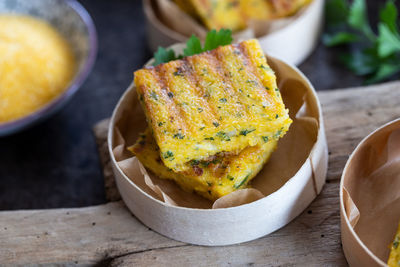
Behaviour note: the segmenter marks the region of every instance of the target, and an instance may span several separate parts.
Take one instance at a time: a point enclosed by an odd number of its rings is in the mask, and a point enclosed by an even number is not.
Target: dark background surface
[[[72,101],[60,112],[45,122],[21,133],[5,138],[0,138],[0,210],[56,208],[61,207],[79,207],[100,204],[105,202],[103,178],[92,128],[95,123],[102,119],[109,117],[120,96],[132,81],[132,72],[140,67],[152,56],[146,45],[145,24],[140,0],[81,0],[93,18],[98,31],[99,49],[96,63],[89,77]],[[346,71],[337,61],[338,49],[327,49],[320,43],[313,54],[299,67],[311,81],[317,90],[341,88],[361,85],[363,80]],[[377,9],[384,1],[370,0],[368,4],[371,11],[372,20],[376,20]]]

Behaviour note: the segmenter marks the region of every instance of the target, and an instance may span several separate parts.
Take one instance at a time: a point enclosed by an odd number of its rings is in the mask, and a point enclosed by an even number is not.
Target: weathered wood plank
[[[107,138],[109,122],[109,119],[105,119],[100,122],[96,124],[93,130],[96,137],[96,141],[100,158],[101,163],[103,167],[104,184],[106,199],[109,202],[122,200],[118,190],[116,186],[116,182],[113,175],[110,157],[109,155],[107,143]]]
[[[270,265],[337,266],[345,266],[346,262],[341,249],[340,238],[338,190],[341,172],[349,155],[360,140],[377,127],[400,116],[400,81],[373,87],[320,92],[319,96],[323,106],[330,155],[327,182],[322,192],[306,211],[284,228],[266,237],[254,241],[228,247],[206,247],[194,246],[171,240],[151,231],[134,218],[121,202],[114,202],[99,206],[86,208],[26,211],[0,212],[0,262],[5,264],[46,263],[69,264],[79,264],[144,265],[203,265]]]
[[[266,237],[253,241],[237,245],[222,247],[211,247],[187,246],[176,248],[166,248],[147,251],[140,253],[134,253],[112,260],[111,266],[125,265],[130,266],[165,266],[166,262],[174,266],[249,266],[254,265],[267,266],[346,266],[346,262],[341,249],[338,203],[338,198],[328,196],[337,192],[337,184],[329,184],[324,190],[323,195],[316,201],[298,218],[282,229]]]
[[[33,263],[55,263],[94,264],[106,261],[118,256],[136,251],[181,245],[182,244],[162,236],[150,230],[133,217],[122,202],[114,202],[104,205],[86,208],[13,211],[0,213],[0,263],[20,264]]]

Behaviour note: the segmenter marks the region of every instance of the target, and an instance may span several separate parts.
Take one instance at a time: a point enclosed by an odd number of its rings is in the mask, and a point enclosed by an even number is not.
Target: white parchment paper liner
[[[172,181],[164,180],[146,172],[138,160],[125,149],[127,145],[132,145],[140,134],[146,127],[146,122],[133,85],[123,95],[113,114],[108,138],[113,168],[119,190],[126,204],[135,215],[147,225],[160,233],[177,240],[202,245],[225,245],[251,240],[271,232],[286,224],[304,210],[321,190],[324,183],[327,167],[327,150],[322,118],[319,103],[314,91],[304,76],[296,69],[274,58],[268,58],[268,62],[277,74],[279,86],[286,105],[290,110],[290,115],[294,122],[285,137],[279,142],[277,150],[263,169],[252,181],[252,188],[237,191],[217,200],[213,203],[195,194],[183,191]],[[182,47],[172,47],[178,51]],[[227,222],[231,228],[225,227]]]
[[[251,38],[258,38],[264,51],[272,56],[280,58],[292,64],[300,64],[312,51],[317,43],[320,31],[323,24],[323,12],[324,0],[313,0],[313,2],[297,12],[295,15],[289,17],[267,21],[260,21],[254,20],[250,22],[248,28],[240,32],[234,34],[235,41],[239,41]],[[156,50],[159,45],[165,47],[178,42],[183,42],[193,34],[203,38],[205,37],[207,30],[194,19],[184,12],[170,0],[144,0],[143,4],[148,26],[148,42],[152,51]]]
[[[352,266],[385,266],[390,252],[389,246],[393,240],[400,218],[400,120],[396,120],[375,131],[364,139],[355,150],[349,159],[343,173],[340,190],[341,200],[342,233],[343,247],[348,263]]]

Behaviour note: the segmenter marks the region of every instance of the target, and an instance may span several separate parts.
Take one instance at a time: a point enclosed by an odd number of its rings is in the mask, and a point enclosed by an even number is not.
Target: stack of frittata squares
[[[129,148],[146,168],[161,178],[174,180],[184,191],[195,192],[211,200],[215,200],[236,190],[247,187],[248,183],[262,168],[276,148],[278,139],[284,135],[292,122],[282,100],[273,70],[269,66],[257,40],[249,40],[238,44],[223,46],[207,52],[162,64],[155,67],[146,67],[134,73],[134,80],[137,92],[148,122],[148,129],[144,132],[133,146]]]

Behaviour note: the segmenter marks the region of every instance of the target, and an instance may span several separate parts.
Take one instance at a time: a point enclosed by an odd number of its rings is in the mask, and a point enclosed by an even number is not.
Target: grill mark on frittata
[[[159,130],[156,125],[158,122],[157,117],[154,116],[154,114],[158,114],[159,117],[160,114],[170,116],[165,104],[164,106],[160,101],[152,101],[151,98],[152,93],[156,94],[159,98],[160,90],[158,80],[158,76],[154,69],[155,68],[146,68],[137,72],[137,79],[141,79],[144,74],[146,77],[150,74],[152,86],[146,87],[148,86],[143,85],[137,88],[139,93],[146,101],[141,101],[142,106],[143,106],[145,111],[148,115],[148,118],[153,126],[153,129]],[[165,135],[159,135],[159,141],[163,141]],[[176,125],[176,122],[171,122],[172,125]],[[140,75],[140,71],[143,75]]]
[[[247,112],[241,100],[240,98],[239,100],[240,93],[237,89],[231,78],[228,74],[229,74],[229,70],[227,70],[223,63],[225,63],[224,60],[223,48],[219,46],[219,48],[211,52],[215,59],[216,69],[220,77],[226,85],[227,83],[230,88],[231,88],[233,92],[237,97],[236,103],[240,108],[242,111]]]
[[[240,119],[242,120],[248,118],[248,115],[245,106],[242,102],[239,97],[240,95],[238,91],[236,91],[231,79],[227,77],[227,72],[219,58],[219,55],[221,48],[219,48],[209,53],[211,55],[210,60],[210,64],[214,69],[218,76],[218,78],[222,80],[224,85],[227,90],[227,94],[229,94],[231,98],[232,105],[235,110],[236,114],[240,113],[241,115]]]
[[[252,118],[252,111],[247,107],[251,107],[253,103],[248,97],[248,86],[242,86],[241,81],[246,74],[249,74],[238,70],[241,69],[245,69],[245,62],[241,61],[242,62],[236,62],[235,67],[229,68],[232,63],[230,57],[232,57],[232,60],[237,59],[239,55],[240,51],[239,50],[237,54],[235,51],[236,47],[237,46],[233,45],[231,46],[227,46],[219,48],[216,54],[219,61],[224,71],[225,79],[229,81],[236,92],[240,97],[239,101],[243,107],[242,111],[246,113],[246,118]]]
[[[214,106],[211,100],[212,100],[212,95],[210,95],[209,91],[202,84],[203,78],[202,80],[201,74],[198,73],[196,68],[196,64],[200,64],[195,60],[199,57],[196,55],[186,58],[184,58],[184,62],[189,65],[191,66],[191,71],[189,76],[188,74],[188,79],[190,79],[197,89],[198,94],[197,95],[203,99],[208,99],[206,105],[212,113],[214,117],[209,119],[213,120],[217,120],[218,116],[218,111],[215,105]],[[211,126],[210,120],[207,126]],[[209,64],[205,64],[208,66],[209,68]]]
[[[254,88],[255,96],[262,96],[263,99],[268,101],[268,108],[271,104],[271,97],[270,95],[264,87],[263,85],[262,78],[260,75],[258,70],[259,66],[256,66],[252,61],[249,55],[246,47],[242,44],[238,44],[236,45],[241,52],[240,58],[241,57],[242,57],[244,62],[246,62],[246,64],[244,64],[246,67],[249,73],[257,83],[256,84],[253,88]]]
[[[169,122],[172,123],[174,129],[168,129],[169,131],[177,129],[181,129],[181,133],[182,132],[186,134],[189,128],[186,121],[182,119],[183,112],[178,106],[174,97],[169,97],[168,93],[172,93],[167,85],[167,81],[165,79],[165,73],[164,69],[160,66],[157,70],[152,73],[156,78],[160,87],[159,94],[163,96],[163,99],[166,103],[165,108],[169,114]],[[158,125],[154,126],[157,127]]]
[[[255,69],[257,75],[261,81],[261,83],[264,88],[260,89],[267,93],[264,98],[268,103],[267,110],[272,114],[279,113],[279,116],[284,114],[278,110],[284,111],[284,106],[278,87],[277,89],[276,79],[272,80],[272,77],[275,77],[273,70],[269,66],[264,54],[259,52],[263,50],[260,47],[260,51],[258,50],[249,50],[247,46],[242,46],[244,53],[247,57],[251,63],[251,64]]]
[[[198,128],[193,130],[195,131],[200,128],[205,126],[210,127],[214,127],[213,122],[217,122],[219,115],[217,110],[215,106],[211,105],[211,104],[207,99],[209,98],[208,93],[205,88],[200,85],[201,75],[195,71],[194,67],[192,63],[188,58],[182,59],[182,65],[185,70],[185,77],[187,81],[191,86],[191,87],[195,93],[195,102],[200,104],[193,113],[193,117],[199,117],[202,123],[201,125],[197,124],[195,128]],[[196,58],[194,56],[189,59]],[[199,110],[200,107],[201,113]]]
[[[232,114],[232,108],[231,108],[233,93],[232,89],[223,81],[221,82],[224,76],[219,73],[217,61],[214,56],[210,53],[205,53],[201,56],[194,56],[187,59],[190,63],[196,70],[196,75],[195,75],[197,87],[201,88],[201,89],[208,98],[208,103],[214,112],[216,118],[216,122],[222,124],[225,117]]]

